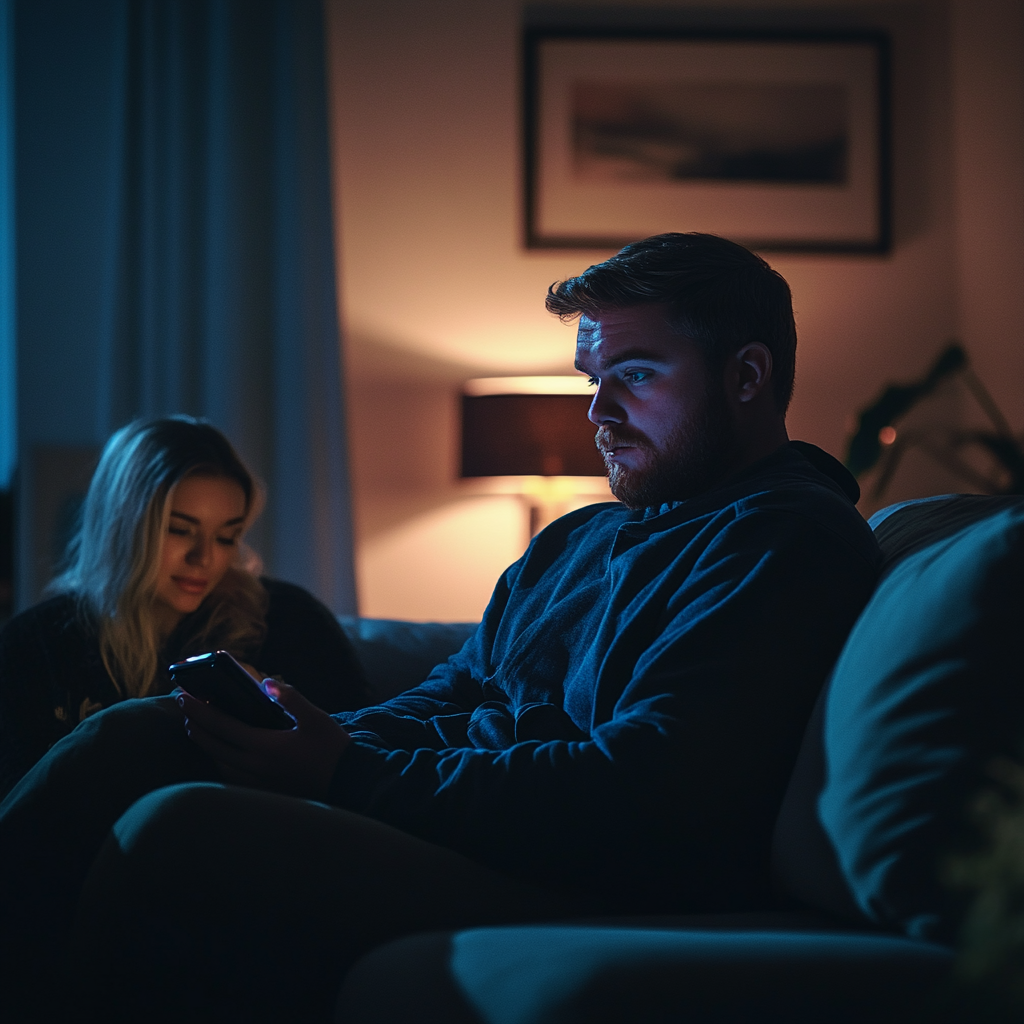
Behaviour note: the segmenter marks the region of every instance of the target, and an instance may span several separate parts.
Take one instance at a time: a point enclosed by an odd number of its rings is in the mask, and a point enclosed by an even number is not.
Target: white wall
[[[464,378],[487,374],[569,371],[574,334],[543,311],[546,286],[609,255],[600,251],[530,252],[522,249],[518,42],[525,12],[515,0],[328,0],[340,291],[347,349],[361,612],[366,615],[446,619],[474,618],[481,613],[492,580],[524,544],[523,508],[517,498],[456,480],[456,393]],[[764,3],[752,17],[778,26],[881,27],[892,33],[895,245],[889,256],[767,256],[792,285],[800,338],[791,433],[842,456],[851,418],[889,380],[920,375],[948,339],[959,335],[1017,430],[1024,426],[1024,152],[1024,37],[1019,0],[957,0],[853,7],[821,2],[779,11]],[[961,487],[922,456],[910,456],[883,502]],[[933,416],[970,412],[955,396],[935,405]],[[714,17],[738,17],[728,3],[704,4]]]

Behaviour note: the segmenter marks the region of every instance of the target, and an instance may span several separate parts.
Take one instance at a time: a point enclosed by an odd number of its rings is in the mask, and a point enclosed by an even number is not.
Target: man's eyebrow
[[[173,517],[180,518],[196,525],[200,525],[200,520],[197,518],[184,513],[172,510],[169,514]],[[236,525],[240,524],[244,522],[244,516],[240,516],[226,521],[220,528]]]
[[[664,355],[639,347],[635,347],[616,354],[614,357],[601,361],[600,365],[601,369],[608,369],[627,361],[636,360],[651,363],[666,363],[670,360]],[[587,372],[576,360],[575,367],[582,372]]]

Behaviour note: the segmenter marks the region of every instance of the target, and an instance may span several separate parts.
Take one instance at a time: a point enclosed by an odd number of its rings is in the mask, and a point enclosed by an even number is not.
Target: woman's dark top
[[[79,614],[74,596],[61,595],[39,603],[9,621],[0,633],[0,800],[55,743],[88,716],[122,699],[102,663],[97,634]],[[360,708],[369,702],[368,686],[354,650],[333,614],[307,591],[291,583],[262,579],[269,596],[265,639],[257,652],[246,652],[245,660],[268,676],[279,676],[317,706],[330,713]],[[182,639],[193,634],[188,617],[169,639],[161,655],[162,666],[153,694],[167,694],[172,688],[165,665],[200,652],[182,648]]]

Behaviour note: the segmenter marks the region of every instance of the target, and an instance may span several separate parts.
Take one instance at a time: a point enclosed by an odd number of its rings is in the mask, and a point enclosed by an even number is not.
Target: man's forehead
[[[576,356],[577,368],[579,368],[579,360],[598,348],[603,340],[600,323],[583,316],[578,323],[576,343]]]
[[[601,329],[600,324],[583,314],[579,319],[577,327],[576,346],[578,352],[588,350],[598,343],[601,338]]]
[[[671,331],[671,310],[667,304],[657,303],[651,303],[604,310],[591,314],[584,313],[579,317],[578,327],[579,332],[586,333],[605,332],[609,330],[660,330]]]
[[[653,344],[657,347],[666,344],[676,345],[679,341],[679,333],[670,323],[667,307],[659,305],[645,305],[598,313],[593,315],[582,314],[578,322],[577,337],[577,353],[600,349],[605,349],[623,344],[633,345],[639,343]]]
[[[584,314],[579,318],[577,333],[577,347],[591,348],[626,334],[643,333],[643,325],[627,313],[618,311],[608,313],[602,313],[592,317]]]

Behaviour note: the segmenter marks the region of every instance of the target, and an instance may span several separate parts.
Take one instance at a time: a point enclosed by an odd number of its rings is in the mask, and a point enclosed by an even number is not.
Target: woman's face
[[[196,610],[205,598],[220,582],[235,558],[246,512],[245,494],[239,482],[223,477],[191,476],[179,481],[172,494],[168,531],[164,539],[156,590],[156,601],[171,629],[185,615]]]

